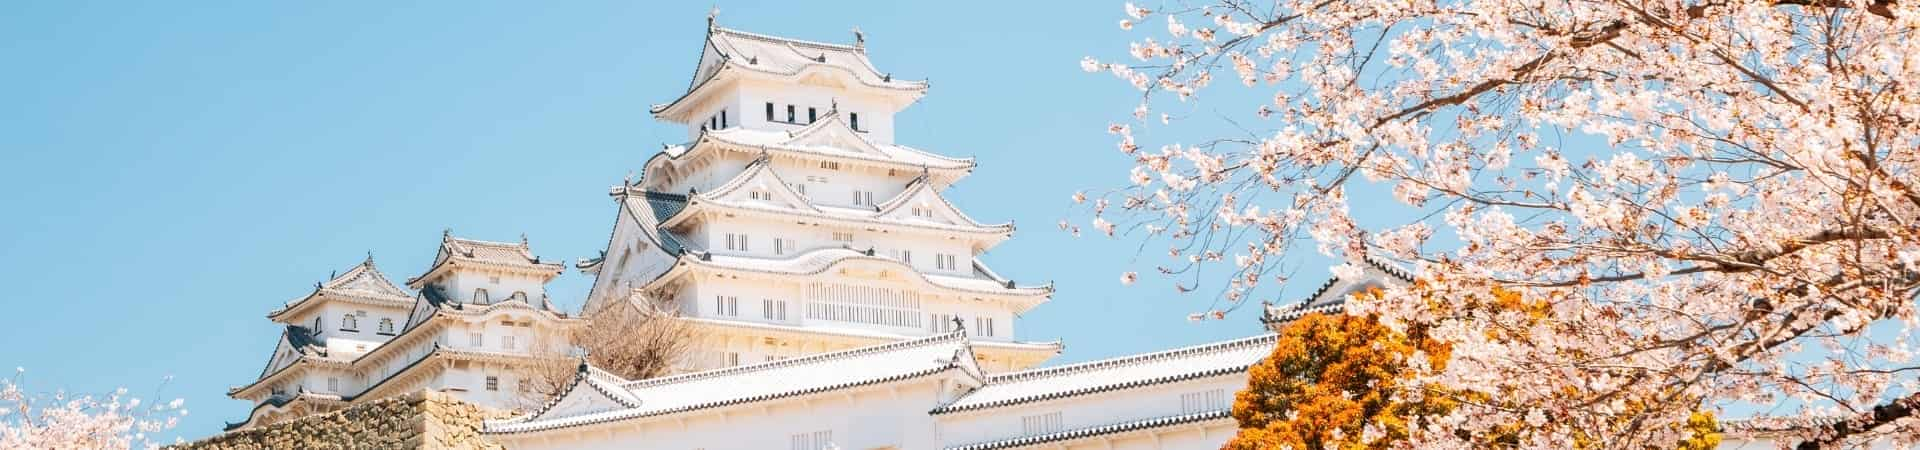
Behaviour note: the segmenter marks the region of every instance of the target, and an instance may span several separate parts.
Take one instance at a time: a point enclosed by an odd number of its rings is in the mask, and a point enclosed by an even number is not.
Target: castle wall
[[[422,391],[357,405],[340,411],[309,416],[281,423],[221,434],[206,439],[169,447],[182,450],[331,449],[385,448],[390,449],[457,449],[488,450],[506,448],[482,438],[478,433],[482,420],[504,417],[503,413],[460,402],[447,394]]]

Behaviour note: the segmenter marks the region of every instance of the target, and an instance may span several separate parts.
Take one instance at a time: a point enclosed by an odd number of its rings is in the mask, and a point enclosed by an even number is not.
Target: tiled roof
[[[738,127],[708,131],[702,137],[723,143],[769,150],[780,150],[814,155],[893,164],[907,168],[954,169],[971,169],[976,163],[970,158],[953,158],[898,144],[872,142],[851,129],[847,123],[840,119],[838,112],[831,112],[799,130],[787,131],[766,130]],[[838,133],[855,140],[851,148],[815,142],[811,134]],[[682,152],[692,149],[680,148]]]
[[[443,239],[432,266],[423,275],[409,279],[408,284],[417,288],[426,282],[445,266],[456,264],[471,264],[499,268],[523,270],[555,276],[563,272],[565,265],[558,262],[543,261],[531,252],[529,243],[523,237],[520,243],[512,243],[476,240],[454,237],[448,229],[443,235]]]
[[[984,442],[952,447],[947,450],[985,450],[1013,448],[1080,439],[1143,430],[1215,420],[1231,419],[1230,410],[1218,410],[1206,412],[1132,421],[1030,436]]]
[[[686,248],[682,240],[669,231],[659,228],[660,223],[685,208],[688,200],[686,195],[662,192],[638,190],[630,188],[618,188],[624,192],[621,198],[626,210],[630,213],[647,239],[671,255],[678,255],[684,252]]]
[[[807,41],[715,27],[708,37],[711,44],[725,58],[748,69],[777,74],[793,74],[811,66],[826,66],[842,69],[852,73],[864,84],[895,89],[923,89],[927,84],[923,81],[896,80],[874,67],[862,47]],[[697,78],[695,84],[705,81]]]
[[[763,333],[789,333],[809,335],[829,335],[888,342],[916,339],[920,337],[855,328],[843,328],[816,324],[804,326],[787,325],[740,320],[691,317],[684,317],[679,320],[695,325],[752,330]],[[1029,351],[1050,351],[1058,354],[1064,346],[1060,341],[1039,342],[975,340],[970,343],[976,347]]]
[[[777,259],[703,253],[697,258],[682,258],[688,263],[702,266],[733,270],[792,275],[810,275],[823,273],[841,264],[854,261],[874,262],[902,266],[903,272],[913,274],[934,286],[975,293],[998,295],[1049,295],[1054,291],[1051,283],[1038,286],[1018,286],[1003,280],[998,280],[924,273],[891,258],[876,256],[867,251],[859,251],[841,247],[831,247],[811,250],[782,259]],[[655,281],[665,280],[665,276]]]
[[[1346,295],[1328,295],[1333,288],[1343,282],[1356,280],[1345,280],[1335,277],[1331,277],[1304,300],[1283,305],[1268,305],[1263,308],[1262,322],[1271,326],[1287,323],[1311,313],[1326,313],[1330,314],[1343,312],[1346,299]],[[1364,269],[1383,273],[1392,278],[1409,283],[1415,279],[1411,273],[1393,264],[1370,256],[1360,259],[1365,265]]]
[[[290,302],[268,314],[268,318],[277,318],[302,306],[317,297],[330,296],[367,303],[386,304],[394,306],[403,306],[411,301],[411,294],[396,285],[375,266],[371,254],[364,261],[316,286],[312,293]]]
[[[620,385],[627,397],[639,401],[638,406],[566,417],[527,419],[540,416],[544,410],[513,419],[487,422],[484,432],[490,434],[524,433],[686,412],[816,393],[922,377],[957,369],[977,377],[977,370],[963,330],[913,340],[763,363],[631,382]]]
[[[953,403],[933,410],[937,414],[991,408],[1113,391],[1241,372],[1268,355],[1277,339],[1272,333],[1253,337],[1117,358],[998,374],[990,376],[986,385],[964,396]]]
[[[239,423],[227,422],[222,431],[233,431],[245,427],[253,422],[257,414],[265,408],[282,408],[297,400],[316,401],[346,401],[342,397],[335,395],[318,394],[301,391],[295,394],[290,395],[274,396],[252,408],[245,419]]]
[[[874,67],[868,58],[862,45],[841,45],[779,37],[710,26],[706,42],[702,50],[702,60],[697,64],[686,94],[669,103],[654,106],[651,112],[660,113],[682,102],[723,71],[739,70],[783,77],[798,74],[806,70],[817,68],[841,71],[851,76],[860,84],[871,87],[912,93],[916,95],[923,93],[927,86],[925,81],[898,80]]]

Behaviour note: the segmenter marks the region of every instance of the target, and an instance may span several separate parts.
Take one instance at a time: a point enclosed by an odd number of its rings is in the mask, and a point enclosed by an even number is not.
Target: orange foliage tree
[[[1249,387],[1237,394],[1232,412],[1241,430],[1225,448],[1234,449],[1359,449],[1382,448],[1407,437],[1409,419],[1445,413],[1453,408],[1453,400],[1443,395],[1426,395],[1422,387],[1405,385],[1414,370],[1443,370],[1449,348],[1416,329],[1403,334],[1380,324],[1371,316],[1315,314],[1300,318],[1284,327],[1271,356],[1249,369]]]

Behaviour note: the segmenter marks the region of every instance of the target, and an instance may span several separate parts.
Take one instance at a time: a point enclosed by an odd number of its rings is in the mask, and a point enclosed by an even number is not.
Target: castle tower
[[[524,238],[518,243],[481,241],[455,237],[444,233],[431,268],[408,282],[417,295],[397,286],[375,267],[372,257],[316,286],[312,292],[269,313],[268,318],[284,327],[272,355],[258,377],[247,385],[230,388],[228,396],[255,403],[245,419],[228,425],[228,430],[265,425],[423,389],[447,392],[468,402],[494,408],[521,407],[532,398],[521,391],[535,386],[523,382],[526,366],[549,363],[566,344],[567,330],[585,323],[558,311],[545,295],[544,284],[562,272],[565,265],[536,258]]]
[[[679,311],[703,336],[687,369],[703,369],[764,361],[928,336],[966,328],[986,369],[1009,370],[1032,366],[1059,353],[1060,344],[1016,341],[1013,323],[1019,314],[1050,299],[1052,285],[1021,285],[990,270],[978,257],[1011,236],[1013,224],[976,222],[941,194],[976,167],[971,159],[949,157],[894,143],[894,116],[926,93],[926,82],[897,79],[869,61],[863,35],[849,46],[754,34],[710,25],[690,86],[679,98],[651,109],[657,119],[686,125],[691,143],[668,147],[646,161],[639,177],[610,190],[620,209],[608,248],[603,256],[580,262],[579,269],[597,276],[585,309],[590,313],[611,301],[643,301]]]

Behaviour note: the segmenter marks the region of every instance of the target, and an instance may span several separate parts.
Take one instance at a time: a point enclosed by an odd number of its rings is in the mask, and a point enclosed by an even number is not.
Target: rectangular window
[[[910,250],[899,250],[899,258],[902,263],[912,264],[912,254]]]
[[[786,106],[787,118],[786,122],[793,123],[797,123],[795,112],[795,106],[790,104]]]
[[[798,194],[805,196],[807,193],[806,185],[802,183],[792,183],[793,190]]]
[[[750,251],[750,247],[748,237],[749,236],[745,234],[741,234],[739,237],[739,251]]]
[[[936,254],[936,269],[941,270],[958,270],[957,263],[957,259],[955,255],[947,254]]]
[[[497,376],[485,376],[485,390],[490,391],[498,391],[499,380]]]
[[[953,314],[937,314],[931,314],[929,330],[935,333],[945,333],[953,331],[955,323],[954,321],[955,317]]]
[[[771,201],[772,197],[771,193],[767,191],[758,190],[750,191],[750,197],[752,200]]]
[[[710,121],[707,127],[708,131],[709,130],[719,129],[719,120],[718,116],[710,117]]]
[[[852,233],[848,232],[833,232],[832,235],[833,240],[843,242],[853,242],[853,237]]]
[[[479,333],[469,333],[469,339],[470,347],[474,347],[476,348],[484,346],[483,339],[483,334]]]
[[[974,321],[974,326],[973,335],[979,337],[993,337],[995,334],[994,325],[994,318],[976,317]]]
[[[793,248],[793,241],[789,239],[776,238],[774,242],[774,255],[784,255]]]
[[[856,131],[860,131],[859,117],[859,113],[849,113],[850,121],[850,127]]]
[[[740,354],[736,352],[725,352],[721,354],[721,363],[725,366],[730,367],[739,365],[739,358]]]
[[[726,242],[725,246],[727,250],[736,250],[736,235],[732,233],[726,233],[725,236]]]
[[[1022,417],[1022,422],[1023,434],[1031,436],[1036,435],[1054,433],[1062,431],[1062,414],[1058,412],[1043,414]]]
[[[720,111],[719,120],[719,128],[723,129],[729,127],[727,110],[724,109]]]
[[[716,296],[715,311],[716,315],[727,316],[737,316],[738,300],[737,296]]]
[[[769,320],[784,321],[787,319],[786,310],[786,302],[772,299],[763,299],[763,318]]]
[[[765,120],[769,122],[775,121],[775,105],[771,102],[767,102],[765,105]]]
[[[823,169],[834,170],[839,170],[841,167],[839,162],[829,161],[821,161],[818,166]],[[825,182],[827,181],[823,176],[818,179],[819,182]],[[810,180],[814,178],[810,176]]]
[[[810,124],[817,120],[817,109],[813,107],[808,107],[808,123]]]
[[[516,348],[515,336],[508,335],[506,336],[502,336],[502,347],[508,350],[512,350]]]
[[[1223,389],[1214,389],[1206,391],[1187,393],[1181,395],[1182,414],[1191,414],[1223,410],[1227,409],[1227,395]]]
[[[791,450],[822,450],[835,446],[832,442],[832,434],[831,430],[824,430],[808,433],[800,433],[791,435]]]
[[[329,392],[337,393],[340,392],[339,382],[338,378],[332,377],[327,378],[327,388]]]
[[[857,206],[875,206],[873,192],[867,191],[855,190],[853,193],[853,204]]]

